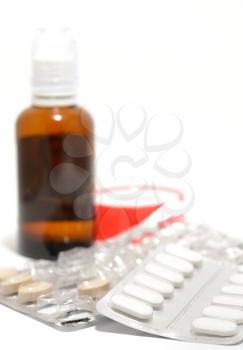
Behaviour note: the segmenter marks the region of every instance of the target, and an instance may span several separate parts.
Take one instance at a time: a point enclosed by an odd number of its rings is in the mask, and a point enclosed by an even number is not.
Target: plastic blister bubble
[[[228,315],[243,319],[242,308],[243,299],[238,297],[220,295],[223,286],[227,285],[232,276],[237,276],[239,283],[243,280],[235,274],[238,268],[236,264],[229,261],[223,261],[215,258],[219,250],[214,247],[214,259],[204,257],[192,250],[185,249],[186,237],[182,245],[176,244],[163,245],[149,255],[144,262],[124,278],[97,303],[97,310],[102,314],[115,321],[140,331],[168,338],[193,342],[219,344],[235,344],[243,340],[243,322],[240,322],[239,327],[232,321],[227,321]],[[216,311],[221,314],[220,320],[214,317],[208,319],[202,317],[202,313],[208,305],[215,311],[216,298],[218,307]],[[162,294],[162,302],[163,306],[158,308],[157,303]],[[233,305],[238,314],[229,310],[229,305]],[[199,323],[205,325],[203,330],[195,326]],[[193,273],[188,274],[188,266]],[[212,254],[212,248],[206,252]],[[157,259],[163,255],[163,261]],[[183,283],[177,283],[179,277]],[[168,287],[172,288],[172,292],[168,292]],[[214,241],[219,241],[216,235]]]
[[[92,323],[96,316],[95,308],[96,302],[132,270],[137,266],[141,265],[144,259],[154,250],[168,243],[175,243],[180,246],[190,248],[205,256],[220,262],[227,260],[234,262],[243,263],[243,243],[224,234],[204,224],[196,224],[189,222],[179,222],[163,228],[157,226],[153,228],[144,226],[135,227],[127,234],[122,234],[115,238],[97,242],[90,248],[75,248],[59,254],[57,261],[33,260],[24,265],[24,269],[16,271],[30,271],[34,281],[50,281],[55,288],[50,294],[39,296],[36,302],[25,304],[19,302],[16,294],[5,297],[0,295],[0,302],[11,307],[16,310],[30,315],[47,323],[59,329],[68,330],[81,328]]]

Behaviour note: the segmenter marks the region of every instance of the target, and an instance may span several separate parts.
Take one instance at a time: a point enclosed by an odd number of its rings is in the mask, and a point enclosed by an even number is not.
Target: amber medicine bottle
[[[92,244],[94,224],[93,195],[93,123],[89,114],[83,109],[76,105],[76,88],[77,82],[76,65],[76,47],[75,42],[69,30],[49,31],[41,30],[33,42],[32,55],[32,81],[33,99],[32,106],[22,112],[18,118],[16,126],[17,142],[18,176],[19,208],[19,251],[28,257],[54,259],[59,252],[77,246],[88,246]]]

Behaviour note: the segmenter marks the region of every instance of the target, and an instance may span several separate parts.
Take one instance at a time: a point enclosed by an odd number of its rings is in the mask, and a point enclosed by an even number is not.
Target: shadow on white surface
[[[161,338],[158,336],[156,336],[130,328],[126,326],[111,320],[104,316],[98,316],[96,321],[95,326],[96,331],[108,333],[114,333],[118,334],[129,335],[146,337]]]

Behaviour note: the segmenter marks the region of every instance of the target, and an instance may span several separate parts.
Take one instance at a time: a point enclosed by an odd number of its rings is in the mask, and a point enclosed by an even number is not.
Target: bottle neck
[[[65,95],[66,96],[60,95],[62,96],[43,95],[33,94],[32,99],[32,105],[39,107],[60,107],[76,105],[77,99],[75,94]]]

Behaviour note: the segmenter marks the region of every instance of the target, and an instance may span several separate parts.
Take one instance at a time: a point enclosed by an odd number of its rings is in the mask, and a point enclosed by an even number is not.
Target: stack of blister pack
[[[164,229],[147,230],[143,228],[134,229],[130,236],[125,235],[96,244],[90,248],[77,248],[60,254],[57,261],[31,261],[21,269],[8,268],[0,270],[0,302],[14,309],[62,330],[75,330],[94,324],[97,313],[102,314],[118,322],[139,330],[169,338],[206,343],[229,344],[240,342],[243,338],[243,245],[238,241],[230,238],[204,225],[194,225],[190,223],[176,223]]]

